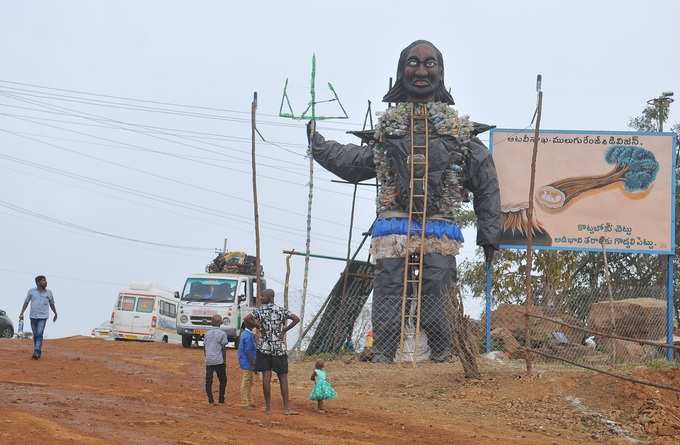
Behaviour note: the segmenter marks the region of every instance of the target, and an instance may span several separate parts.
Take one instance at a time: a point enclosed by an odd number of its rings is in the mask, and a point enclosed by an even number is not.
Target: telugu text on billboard
[[[675,153],[677,141],[672,133],[650,133],[544,130],[540,130],[536,168],[533,224],[529,223],[527,215],[532,152],[534,143],[534,130],[493,129],[490,145],[498,173],[501,196],[503,227],[500,245],[505,248],[525,248],[529,231],[531,231],[535,248],[588,251],[601,250],[634,253],[669,254],[673,252],[674,230]]]

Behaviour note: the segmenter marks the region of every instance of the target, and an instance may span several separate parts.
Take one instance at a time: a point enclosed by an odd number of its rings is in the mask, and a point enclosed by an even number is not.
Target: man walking
[[[49,308],[54,313],[53,322],[56,322],[58,316],[56,310],[53,296],[51,290],[47,289],[47,281],[45,276],[40,275],[35,278],[36,287],[29,290],[19,316],[20,321],[24,319],[24,313],[30,301],[31,306],[30,313],[30,320],[34,343],[34,350],[32,358],[36,360],[40,359],[43,340],[43,335],[47,320],[49,316]]]
[[[261,338],[257,345],[255,371],[262,372],[263,388],[266,415],[271,413],[271,375],[273,369],[279,379],[281,394],[283,401],[284,415],[294,415],[299,414],[289,408],[288,371],[288,365],[287,352],[284,345],[285,333],[298,324],[300,320],[298,316],[285,309],[274,304],[274,290],[266,289],[261,292],[262,306],[258,307],[253,313],[247,315],[245,319],[247,323],[252,323],[260,330]],[[286,325],[288,319],[292,320],[290,324]]]

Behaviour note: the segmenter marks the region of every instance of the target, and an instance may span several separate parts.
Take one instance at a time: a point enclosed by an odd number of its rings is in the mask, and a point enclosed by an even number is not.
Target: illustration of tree
[[[570,312],[578,319],[583,319],[579,315],[593,303],[607,298],[606,283],[604,277],[604,262],[602,254],[565,251],[537,251],[534,258],[535,262],[532,275],[537,305],[559,304],[571,308]],[[624,254],[610,253],[608,259],[611,281],[615,285],[617,294],[614,298],[622,298],[626,296],[648,296],[659,297],[665,286],[665,269],[656,256],[639,254]],[[493,292],[494,298],[494,307],[503,303],[523,304],[525,300],[524,272],[526,265],[526,255],[524,251],[512,250],[501,250],[498,254],[494,264]],[[484,299],[485,267],[482,249],[477,249],[475,257],[462,263],[459,270],[459,276],[465,295]],[[657,131],[658,125],[656,108],[648,105],[639,116],[630,120],[628,126],[641,132]],[[680,324],[680,257],[676,255],[674,259],[675,274],[674,278],[676,318]],[[680,202],[676,202],[676,233],[680,233]],[[676,186],[676,200],[680,200],[680,181]],[[680,122],[672,128],[680,137]],[[680,241],[680,237],[676,237],[676,252]],[[662,117],[664,121],[668,118],[667,114]],[[680,174],[675,176],[680,179]]]
[[[566,178],[541,187],[536,194],[537,201],[543,206],[550,209],[562,209],[573,199],[585,192],[605,187],[618,182],[623,182],[625,191],[631,193],[643,192],[654,182],[659,169],[659,165],[653,153],[640,147],[621,145],[613,145],[608,148],[605,154],[605,159],[607,163],[614,165],[613,169],[605,174],[597,176]]]

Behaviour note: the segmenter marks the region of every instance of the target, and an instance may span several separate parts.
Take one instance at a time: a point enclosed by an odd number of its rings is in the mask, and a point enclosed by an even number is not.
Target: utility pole
[[[252,154],[251,158],[252,164],[252,177],[253,199],[254,220],[255,228],[256,258],[256,306],[260,306],[260,296],[261,292],[260,283],[260,270],[261,266],[260,247],[259,219],[257,193],[256,170],[256,142],[255,144],[256,129],[257,92],[254,92],[251,108],[251,126],[252,148]]]
[[[662,92],[662,93],[659,97],[648,100],[646,104],[653,106],[656,110],[658,129],[659,132],[663,132],[663,122],[667,119],[669,110],[670,104],[674,102],[673,97],[674,93],[670,91]]]

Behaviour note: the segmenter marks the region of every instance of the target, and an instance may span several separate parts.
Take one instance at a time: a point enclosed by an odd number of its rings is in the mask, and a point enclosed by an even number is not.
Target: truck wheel
[[[182,335],[182,346],[185,348],[191,348],[193,337],[192,335]]]

